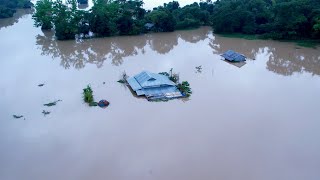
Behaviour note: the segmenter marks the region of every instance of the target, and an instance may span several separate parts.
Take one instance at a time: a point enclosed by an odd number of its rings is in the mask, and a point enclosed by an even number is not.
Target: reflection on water
[[[43,35],[37,35],[36,39],[36,43],[41,50],[43,55],[46,55],[61,59],[61,65],[67,69],[71,67],[79,69],[85,67],[85,63],[95,64],[101,68],[105,60],[111,60],[113,65],[118,66],[122,64],[124,58],[146,53],[146,49],[150,49],[160,54],[165,54],[170,52],[174,47],[178,45],[178,39],[180,38],[187,42],[196,43],[207,38],[211,30],[207,27],[196,30],[184,31],[178,31],[170,33],[159,33],[136,36],[100,38],[78,41],[55,41],[54,34],[52,31],[43,31]]]
[[[215,54],[217,53],[220,54],[230,49],[237,51],[245,55],[252,60],[259,60],[258,58],[260,55],[267,56],[268,60],[266,64],[268,70],[279,74],[287,76],[291,75],[295,73],[300,73],[307,72],[313,75],[320,75],[320,53],[319,49],[305,48],[297,48],[294,44],[290,43],[285,43],[273,41],[259,40],[249,40],[233,38],[227,38],[219,36],[216,36],[211,39],[210,46]]]
[[[24,17],[24,16],[32,13],[34,11],[31,9],[18,9],[14,15],[12,16],[14,17],[8,18],[0,19],[0,29],[5,28],[9,26],[11,26],[15,24],[16,23],[18,23],[20,18]]]
[[[97,67],[102,67],[104,62],[110,60],[113,65],[117,66],[121,65],[126,57],[135,56],[139,54],[143,54],[150,50],[156,52],[161,55],[166,54],[178,46],[179,39],[189,43],[197,43],[203,40],[209,39],[209,45],[212,49],[214,54],[221,54],[230,49],[237,51],[247,56],[251,60],[259,60],[260,55],[269,59],[266,63],[266,68],[270,71],[287,76],[296,73],[300,73],[307,72],[313,75],[320,75],[320,53],[318,49],[306,48],[297,48],[293,43],[283,43],[274,41],[256,40],[249,40],[233,38],[227,38],[219,36],[212,36],[212,30],[208,27],[204,27],[199,29],[186,31],[178,31],[170,33],[153,33],[144,35],[136,36],[101,38],[78,41],[55,41],[53,32],[43,32],[43,35],[36,35],[37,42],[36,43],[41,50],[43,55],[48,55],[61,60],[61,65],[67,69],[71,67],[79,69],[84,67],[88,63],[97,65]],[[235,66],[242,67],[244,64]]]

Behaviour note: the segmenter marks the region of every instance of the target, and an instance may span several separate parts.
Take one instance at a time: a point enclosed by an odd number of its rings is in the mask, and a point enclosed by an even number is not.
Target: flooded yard
[[[320,113],[320,49],[299,47],[293,43],[261,40],[251,40],[228,38],[213,34],[209,27],[192,30],[134,36],[91,39],[79,42],[71,41],[55,41],[52,32],[43,32],[38,28],[34,28],[30,14],[22,13],[12,19],[0,20],[0,50],[1,54],[0,67],[0,180],[7,180],[129,180],[201,180],[214,179],[231,180],[320,180]],[[165,102],[149,102],[143,98],[135,98],[127,87],[117,82],[124,70],[130,77],[144,70],[155,72],[167,71],[172,68],[180,74],[181,79],[188,80],[193,91],[192,96],[188,99]],[[83,102],[81,90],[90,83],[96,99],[107,99],[112,104],[106,109],[90,108]],[[238,67],[221,60],[220,54],[230,48],[245,55],[249,58],[244,66]],[[62,100],[55,106],[47,107],[42,104]],[[15,119],[12,115],[23,115],[25,118]],[[45,117],[43,111],[51,111]],[[198,66],[202,67],[201,72],[197,71]]]

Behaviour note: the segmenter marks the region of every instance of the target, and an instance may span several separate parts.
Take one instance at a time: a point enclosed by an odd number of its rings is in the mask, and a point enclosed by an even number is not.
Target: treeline
[[[90,31],[96,36],[134,35],[144,33],[148,31],[163,32],[169,32],[178,29],[195,28],[204,25],[210,25],[210,17],[213,12],[213,4],[205,2],[192,4],[184,7],[180,7],[179,3],[175,1],[163,5],[153,9],[152,11],[143,9],[143,0],[93,0],[94,6],[88,11],[86,11],[77,9],[77,0],[68,0],[65,4],[60,0],[39,0],[35,6],[36,11],[33,16],[36,26],[45,29],[50,29],[54,27],[57,39],[61,40],[70,39],[74,39],[77,34],[87,35]]]
[[[35,7],[36,11],[33,16],[36,26],[41,26],[42,29],[55,29],[57,39],[61,40],[68,39],[74,39],[76,34],[86,35],[90,32],[97,36],[134,35],[144,33],[148,31],[161,32],[168,32],[180,29],[196,28],[200,26],[207,25],[212,26],[215,33],[233,33],[254,34],[264,38],[281,39],[320,39],[320,0],[217,0],[214,2],[207,0],[205,2],[195,3],[181,7],[176,0],[150,10],[143,9],[143,0],[93,0],[94,5],[89,11],[85,11],[77,9],[77,2],[85,3],[87,0],[67,0],[66,4],[59,0],[39,0]]]
[[[12,17],[14,13],[15,13],[17,8],[30,8],[34,5],[29,1],[31,0],[0,0],[0,18],[5,18]]]
[[[213,28],[216,33],[233,33],[256,34],[264,38],[281,39],[303,39],[307,38],[320,39],[320,0],[218,0],[214,3],[214,7],[212,21]]]

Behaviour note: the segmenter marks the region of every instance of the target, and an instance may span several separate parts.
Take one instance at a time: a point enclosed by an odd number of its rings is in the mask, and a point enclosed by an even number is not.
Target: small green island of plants
[[[100,100],[99,102],[95,102],[93,94],[93,91],[90,85],[87,85],[87,87],[83,89],[83,98],[84,102],[88,104],[90,106],[98,106],[102,108],[108,107],[110,103],[106,100]]]

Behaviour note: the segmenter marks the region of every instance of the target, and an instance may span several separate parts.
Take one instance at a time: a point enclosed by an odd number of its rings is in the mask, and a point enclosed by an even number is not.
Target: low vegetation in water
[[[0,19],[3,18],[5,18],[12,17],[14,13],[15,13],[17,8],[30,8],[34,5],[29,1],[31,0],[0,0]]]
[[[51,112],[43,110],[42,113],[44,116],[49,115]]]
[[[180,83],[177,85],[178,89],[182,92],[181,93],[187,97],[190,97],[192,93],[192,91],[190,87],[190,83],[189,85],[188,81],[182,81],[182,83]]]
[[[171,68],[168,74],[168,72],[160,72],[159,74],[167,76],[170,80],[174,82],[181,93],[186,97],[190,97],[192,93],[192,91],[189,83],[187,82],[189,81],[182,81],[182,83],[179,83],[180,78],[178,73],[174,73],[173,70],[173,68]],[[199,66],[195,68],[201,72],[202,68],[202,67],[203,66]],[[162,101],[161,99],[160,101]]]
[[[92,90],[90,86],[91,85],[87,85],[87,87],[83,89],[83,98],[84,102],[88,103],[90,105],[94,103],[93,91]]]
[[[98,106],[98,103],[94,101],[94,98],[92,89],[89,84],[88,86],[87,84],[87,87],[83,89],[83,98],[84,102],[85,102],[90,106]]]
[[[250,40],[255,40],[260,38],[259,36],[250,34],[233,33],[223,33],[218,35],[221,35],[219,36],[230,38],[240,38]]]
[[[63,101],[61,100],[57,100],[57,101],[49,102],[51,103],[44,104],[44,106],[48,106],[49,107],[57,105],[58,102]]]
[[[13,115],[14,118],[17,119],[23,118],[25,116],[19,115]]]
[[[127,79],[130,77],[125,73],[127,72],[123,72],[121,76],[120,80],[116,81],[123,84],[127,84]]]
[[[196,67],[195,66],[196,72],[197,73],[202,73],[202,66],[201,65]]]
[[[168,74],[168,72],[161,72],[157,74],[159,74],[167,76],[169,79],[175,83],[178,83],[179,81],[179,74],[178,73],[174,73],[173,70],[173,68],[171,68]]]

